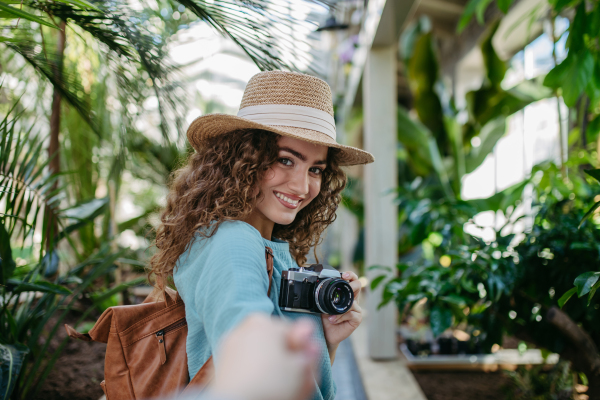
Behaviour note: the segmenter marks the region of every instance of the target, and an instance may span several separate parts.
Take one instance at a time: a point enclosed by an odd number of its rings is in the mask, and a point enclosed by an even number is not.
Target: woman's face
[[[256,206],[255,211],[276,224],[287,225],[293,222],[298,212],[309,204],[318,194],[320,190],[323,171],[327,165],[328,146],[317,145],[289,137],[281,136],[278,141],[279,150],[277,161],[269,168],[260,184],[260,189],[263,195],[259,200]]]

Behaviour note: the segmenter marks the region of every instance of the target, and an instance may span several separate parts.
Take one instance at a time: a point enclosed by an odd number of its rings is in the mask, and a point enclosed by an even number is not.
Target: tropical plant
[[[524,366],[520,366],[514,371],[504,371],[504,374],[509,377],[510,383],[504,388],[507,393],[507,400],[536,400],[540,399],[557,400],[568,400],[573,398],[575,382],[568,362],[562,361],[552,367],[549,371],[545,371],[546,365],[538,365],[529,369]]]
[[[413,118],[400,106],[398,112],[398,140],[402,147],[400,162],[408,166],[399,182],[396,201],[399,205],[399,252],[401,260],[425,260],[429,263],[438,264],[438,258],[445,254],[438,249],[474,245],[471,236],[465,233],[464,228],[479,213],[486,211],[501,212],[509,216],[520,202],[527,180],[512,186],[486,199],[465,201],[461,199],[462,178],[476,169],[492,151],[499,139],[505,134],[507,117],[535,101],[551,95],[551,91],[543,88],[534,81],[526,81],[508,90],[504,90],[501,85],[507,70],[506,64],[499,59],[492,45],[492,40],[498,27],[497,23],[490,27],[481,42],[480,48],[484,59],[485,77],[481,87],[477,90],[467,93],[465,113],[468,117],[465,123],[459,124],[459,114],[440,81],[439,66],[434,40],[426,19],[422,19],[404,34],[401,40],[408,78],[414,100],[414,110],[418,119]]]
[[[526,234],[522,242],[513,235],[501,236],[504,227],[498,230],[495,241],[486,243],[477,238],[469,237],[470,245],[457,245],[440,234],[430,234],[425,241],[433,248],[434,256],[425,262],[401,263],[397,268],[402,272],[400,276],[386,281],[384,276],[372,281],[373,286],[384,285],[383,303],[393,301],[398,304],[400,311],[407,311],[417,302],[425,298],[432,329],[437,336],[449,327],[464,322],[471,332],[480,331],[479,340],[483,350],[489,350],[493,344],[502,344],[503,337],[508,334],[547,350],[559,353],[561,357],[572,362],[573,369],[586,375],[590,383],[590,398],[594,398],[600,387],[600,355],[598,351],[600,327],[597,316],[600,305],[593,293],[585,298],[574,300],[565,305],[561,295],[570,289],[579,276],[593,272],[596,268],[599,252],[600,231],[595,220],[589,221],[578,228],[594,192],[584,177],[572,173],[566,182],[561,167],[551,163],[544,163],[533,170],[533,208],[535,215],[531,232]],[[584,157],[568,161],[565,166],[573,171],[588,160]]]
[[[600,279],[600,271],[588,271],[576,277],[574,283],[574,287],[563,294],[559,300],[560,307],[562,308],[567,301],[577,292],[578,297],[588,296],[588,305],[589,305],[597,290],[600,286],[599,277]],[[592,217],[600,206],[600,201],[596,201],[592,207],[587,211],[581,220],[579,227],[583,225],[585,221]],[[600,169],[595,169],[593,170],[585,170],[586,173],[600,183]]]
[[[412,176],[428,177],[432,173],[442,191],[435,195],[455,199],[461,199],[461,178],[466,174],[473,172],[485,159],[506,131],[506,118],[535,101],[548,97],[552,92],[533,81],[526,81],[508,90],[502,89],[501,85],[507,70],[506,63],[500,60],[493,47],[492,40],[499,24],[492,25],[482,39],[480,47],[483,56],[485,69],[485,78],[480,89],[466,94],[468,121],[461,125],[458,121],[458,113],[440,81],[439,67],[433,34],[427,30],[428,24],[420,21],[403,35],[402,42],[409,83],[414,100],[414,107],[418,120],[412,119],[404,109],[398,108],[398,140],[406,150],[403,154],[412,171]],[[476,136],[479,140],[479,146],[471,146],[471,141]]]
[[[105,288],[97,285],[98,279],[113,271],[118,263],[134,262],[122,258],[124,250],[112,251],[110,242],[106,242],[94,253],[62,274],[58,270],[58,246],[62,243],[69,244],[72,235],[82,228],[92,224],[106,204],[103,200],[81,204],[65,209],[59,209],[62,191],[55,189],[56,176],[48,172],[48,162],[42,149],[44,139],[22,126],[19,116],[9,113],[0,123],[0,352],[3,360],[1,386],[2,398],[25,399],[35,395],[48,375],[66,343],[64,339],[52,356],[47,357],[47,349],[65,317],[74,310],[75,305],[89,295],[93,283],[96,289],[95,303],[87,305],[79,318],[80,323],[95,309],[95,305],[132,284],[141,283],[139,279],[128,283]],[[52,213],[60,231],[49,230],[44,217],[45,213]],[[50,248],[41,245],[49,242]]]
[[[600,28],[600,4],[596,1],[587,2],[583,0],[567,1],[548,0],[549,11],[548,19],[551,24],[554,43],[553,57],[555,66],[547,75],[544,80],[544,85],[553,90],[556,97],[563,99],[566,106],[570,108],[572,130],[569,135],[574,133],[581,137],[583,144],[595,141],[600,132],[600,43],[598,35]],[[484,22],[483,15],[492,2],[501,11],[506,14],[515,0],[470,0],[465,8],[463,16],[457,27],[459,32],[467,26],[475,14],[480,25]],[[557,58],[556,44],[562,37],[555,37],[554,27],[557,17],[569,17],[570,21],[569,29],[562,34],[567,36],[566,44],[567,56],[562,61]],[[532,9],[530,16],[525,15],[519,19],[525,21],[534,17],[540,7]],[[561,119],[560,104],[558,114]]]
[[[514,285],[516,273],[515,254],[510,244],[515,235],[502,236],[498,235],[497,240],[489,244],[469,234],[465,244],[457,244],[447,240],[440,234],[433,232],[425,241],[432,248],[423,250],[437,254],[428,259],[401,263],[396,266],[399,276],[385,281],[387,275],[381,275],[371,282],[372,289],[384,283],[381,306],[391,301],[395,302],[403,317],[418,302],[426,301],[432,332],[436,338],[449,328],[464,322],[468,323],[471,330],[478,330],[484,332],[478,339],[484,351],[489,351],[494,343],[499,343],[498,333],[489,327],[485,312],[503,296],[509,295]]]

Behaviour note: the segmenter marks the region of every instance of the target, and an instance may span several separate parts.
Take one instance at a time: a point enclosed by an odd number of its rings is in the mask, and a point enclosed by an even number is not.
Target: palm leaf
[[[256,0],[249,2],[241,2],[233,0],[219,0],[215,1],[197,0],[179,0],[180,3],[223,35],[233,39],[261,70],[286,69],[296,71],[302,70],[297,64],[310,65],[311,58],[310,51],[302,50],[300,44],[307,44],[288,32],[307,31],[316,27],[316,21],[308,17],[304,22],[290,17],[290,11],[300,2],[291,0]],[[312,0],[311,2],[325,7],[330,7],[332,2]]]
[[[56,178],[47,172],[48,161],[41,161],[43,139],[29,131],[21,131],[18,124],[19,115],[12,117],[10,113],[0,122],[0,203],[4,206],[0,211],[0,217],[4,217],[6,230],[9,237],[15,240],[18,235],[23,244],[35,227],[39,216],[46,210],[54,211],[57,201],[55,185]]]
[[[57,26],[51,23],[32,14],[17,8],[9,6],[9,5],[3,2],[0,2],[0,10],[4,13],[9,14],[2,17],[3,18],[21,18],[41,24],[55,29],[59,29]]]
[[[34,42],[28,42],[24,40],[19,40],[6,43],[6,46],[22,56],[34,69],[51,82],[53,86],[80,114],[95,132],[99,134],[99,129],[94,121],[90,106],[89,98],[75,75],[66,73],[56,74],[55,71],[59,70],[61,61],[58,55],[50,52],[42,53]]]

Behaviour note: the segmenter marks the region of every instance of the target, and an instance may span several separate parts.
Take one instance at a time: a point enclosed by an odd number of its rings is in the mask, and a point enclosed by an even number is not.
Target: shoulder
[[[262,237],[257,229],[245,222],[234,220],[229,220],[221,223],[213,237],[216,240],[249,240],[261,243],[263,243]]]
[[[222,222],[218,227],[215,233],[210,237],[204,237],[197,233],[188,251],[190,258],[195,260],[199,257],[216,258],[220,260],[225,260],[230,258],[249,257],[264,257],[265,245],[261,235],[255,228],[245,222],[232,220]]]
[[[212,236],[207,238],[196,234],[188,250],[180,257],[175,274],[176,279],[182,280],[187,272],[203,275],[238,270],[240,265],[248,267],[256,266],[256,268],[264,269],[265,245],[260,233],[250,225],[241,221],[223,221]]]
[[[254,249],[256,251],[264,252],[264,242],[259,232],[253,226],[241,221],[223,221],[218,227],[215,233],[210,238],[202,238],[199,234],[195,242],[202,246],[212,249],[222,250],[227,249],[234,251],[237,249],[250,250]]]

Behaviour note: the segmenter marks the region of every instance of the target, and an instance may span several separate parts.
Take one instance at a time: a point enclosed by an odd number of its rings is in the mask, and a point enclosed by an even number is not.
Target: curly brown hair
[[[157,230],[154,244],[158,250],[150,259],[149,274],[156,277],[157,286],[161,289],[172,279],[173,271],[180,256],[189,248],[196,233],[205,238],[213,237],[222,222],[229,220],[243,220],[251,214],[254,205],[263,194],[257,189],[269,167],[277,161],[279,149],[277,143],[280,135],[264,130],[240,130],[229,133],[226,137],[220,136],[205,140],[202,148],[190,155],[185,166],[173,174],[165,207],[161,215],[161,223]],[[294,221],[288,225],[274,225],[273,236],[289,242],[290,252],[299,265],[305,264],[309,250],[322,242],[321,235],[327,226],[335,220],[337,208],[341,200],[341,193],[346,183],[346,176],[337,163],[339,149],[328,148],[327,167],[323,170],[320,192],[306,207],[299,211]]]

